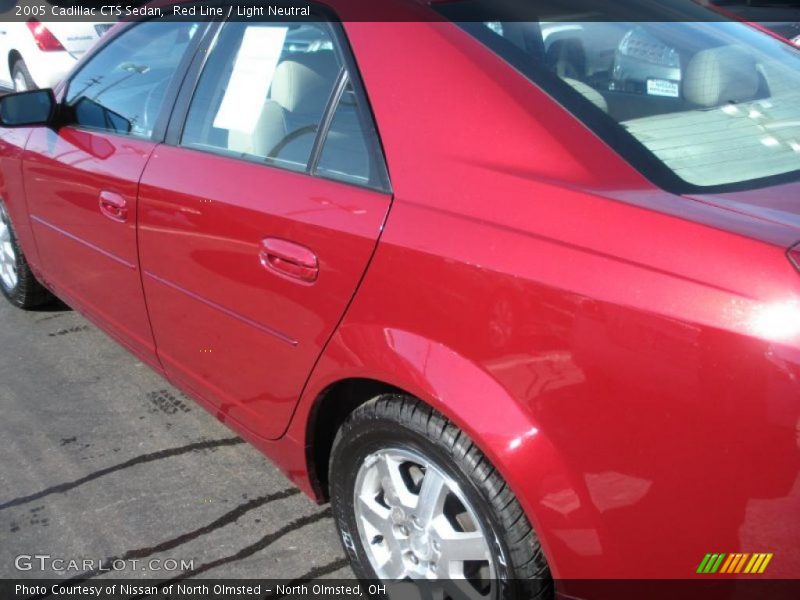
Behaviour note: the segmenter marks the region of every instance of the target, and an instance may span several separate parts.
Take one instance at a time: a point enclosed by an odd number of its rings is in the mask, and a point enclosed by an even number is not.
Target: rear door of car
[[[56,292],[97,320],[115,337],[145,359],[155,361],[155,350],[145,307],[138,265],[136,222],[138,183],[146,163],[164,133],[168,116],[180,83],[180,79],[206,25],[193,23],[144,22],[129,26],[96,52],[70,79],[62,102],[69,115],[69,125],[56,129],[41,127],[32,130],[23,159],[25,190],[33,229],[46,279]]]
[[[165,144],[156,149],[142,176],[139,199],[139,238],[144,287],[159,357],[169,376],[214,408],[222,419],[232,419],[264,438],[277,438],[283,433],[308,375],[351,300],[375,248],[391,201],[384,162],[365,96],[340,25],[327,21],[283,22],[228,22],[221,26],[206,58],[199,55],[181,92]]]

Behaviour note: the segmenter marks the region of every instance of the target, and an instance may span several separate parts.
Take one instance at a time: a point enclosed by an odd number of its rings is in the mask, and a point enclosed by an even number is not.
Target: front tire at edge
[[[0,292],[15,306],[22,309],[32,309],[42,305],[53,299],[52,295],[36,278],[31,270],[19,245],[11,220],[4,203],[0,199]]]

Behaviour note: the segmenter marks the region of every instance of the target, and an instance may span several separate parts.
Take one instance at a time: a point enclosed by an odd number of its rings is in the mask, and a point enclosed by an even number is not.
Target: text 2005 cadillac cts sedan
[[[263,451],[303,490],[319,501],[331,500],[342,543],[359,577],[457,580],[476,597],[547,597],[556,578],[797,577],[800,570],[800,252],[792,249],[800,239],[800,53],[790,45],[741,23],[727,22],[688,1],[671,0],[634,21],[614,20],[611,13],[583,21],[586,0],[555,2],[562,14],[521,21],[510,9],[491,20],[474,18],[499,5],[478,0],[431,4],[390,0],[395,22],[368,23],[349,18],[353,2],[330,0],[306,20],[143,21],[117,25],[57,89],[5,96],[0,102],[0,195],[2,199],[0,278],[4,295],[20,308],[33,308],[55,293]]]

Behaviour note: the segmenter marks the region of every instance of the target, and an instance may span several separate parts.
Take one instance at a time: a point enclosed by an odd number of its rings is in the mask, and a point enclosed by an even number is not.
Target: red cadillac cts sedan
[[[15,306],[33,309],[55,293],[273,459],[296,485],[320,502],[331,500],[342,543],[358,577],[442,579],[476,597],[549,597],[553,579],[593,578],[800,577],[800,274],[800,103],[800,52],[768,35],[704,10],[688,0],[655,3],[636,20],[617,20],[609,2],[559,1],[554,12],[521,19],[512,2],[385,0],[393,22],[360,22],[353,1],[320,0],[306,17],[226,18],[210,22],[149,19],[117,25],[57,88],[4,96],[0,102],[0,288]]]

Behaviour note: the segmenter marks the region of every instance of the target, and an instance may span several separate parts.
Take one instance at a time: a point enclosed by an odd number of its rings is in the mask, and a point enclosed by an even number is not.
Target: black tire
[[[5,224],[10,235],[10,243],[16,259],[16,284],[10,288],[2,277],[0,277],[0,292],[15,306],[22,309],[33,309],[54,299],[51,293],[39,283],[32,272],[17,241],[17,237],[6,209],[4,203],[0,200],[0,219]],[[1,247],[0,252],[5,251]]]
[[[12,68],[12,81],[15,91],[24,91],[17,88],[16,82],[18,81],[18,76],[25,80],[26,90],[35,90],[37,87],[31,76],[23,59],[19,58],[15,62]]]
[[[359,534],[354,498],[358,473],[366,458],[377,451],[388,448],[406,449],[428,460],[455,483],[477,516],[486,537],[495,539],[489,544],[494,556],[499,582],[492,595],[501,600],[523,598],[547,599],[553,597],[553,582],[538,540],[519,503],[500,475],[474,443],[455,425],[420,401],[406,395],[387,394],[379,396],[359,407],[345,420],[334,441],[330,462],[331,497],[333,513],[344,549],[349,557],[356,576],[365,580],[377,579]]]

